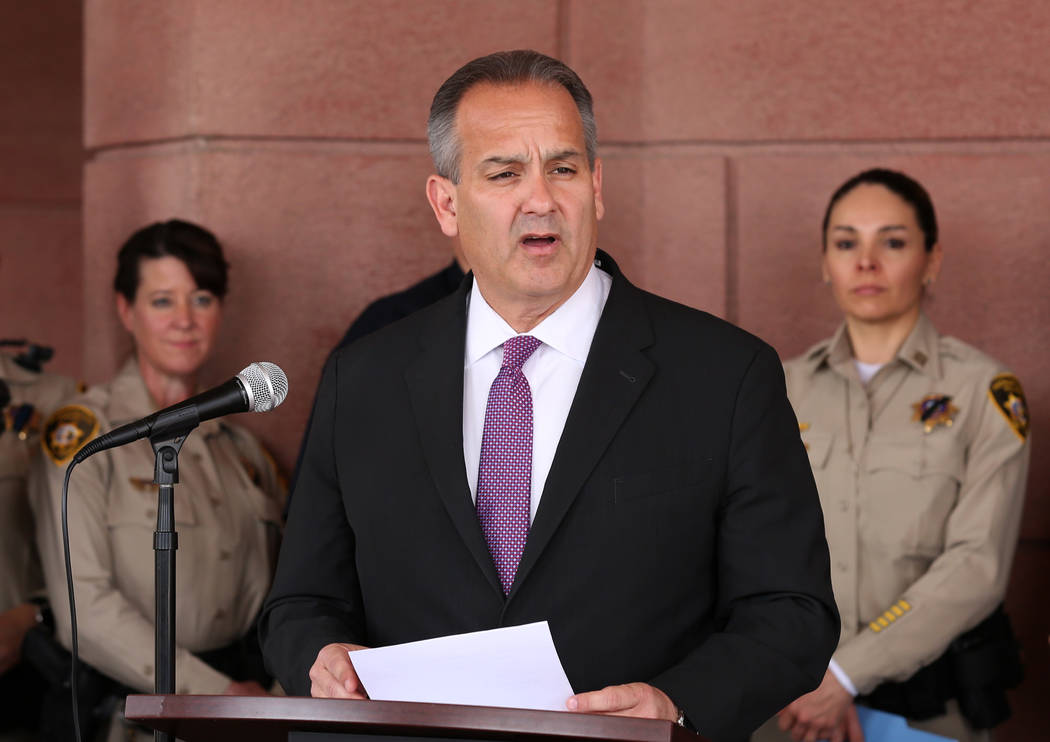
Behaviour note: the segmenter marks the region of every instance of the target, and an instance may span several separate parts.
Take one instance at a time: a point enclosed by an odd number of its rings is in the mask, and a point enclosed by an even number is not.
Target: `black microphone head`
[[[242,383],[248,396],[248,403],[249,411],[258,412],[269,411],[282,403],[286,397],[289,389],[287,377],[281,368],[275,364],[267,362],[254,362],[240,372],[237,377]]]

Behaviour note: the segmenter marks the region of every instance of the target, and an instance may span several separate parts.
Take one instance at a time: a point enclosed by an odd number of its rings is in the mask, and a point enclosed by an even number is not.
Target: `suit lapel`
[[[609,257],[599,252],[600,265],[613,274],[614,281],[595,334],[581,378],[529,533],[510,598],[539,558],[587,479],[652,377],[654,370],[653,363],[640,351],[652,343],[653,336],[640,291],[625,280]]]
[[[493,588],[502,596],[502,590],[492,558],[485,542],[471,497],[464,467],[462,428],[463,400],[463,369],[465,348],[466,300],[472,280],[465,280],[458,291],[435,306],[421,335],[421,348],[418,356],[404,373],[425,459],[439,495],[458,533]]]

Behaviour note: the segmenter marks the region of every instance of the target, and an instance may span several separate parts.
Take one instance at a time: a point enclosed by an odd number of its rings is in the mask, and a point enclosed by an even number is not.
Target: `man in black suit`
[[[458,238],[473,275],[454,295],[335,354],[323,374],[275,582],[261,619],[261,638],[271,668],[291,694],[364,698],[348,651],[546,619],[576,696],[566,700],[569,710],[658,718],[690,724],[712,740],[739,739],[822,678],[839,634],[817,494],[775,352],[760,340],[712,316],[645,293],[630,284],[597,245],[597,223],[604,213],[591,95],[569,67],[535,52],[505,52],[474,60],[448,79],[434,98],[428,129],[437,174],[428,178],[427,195],[444,234]],[[527,535],[493,516],[493,503],[522,515]],[[527,403],[507,403],[497,387],[506,373]],[[511,441],[501,433],[507,414],[526,432]],[[494,467],[493,450],[514,465]]]

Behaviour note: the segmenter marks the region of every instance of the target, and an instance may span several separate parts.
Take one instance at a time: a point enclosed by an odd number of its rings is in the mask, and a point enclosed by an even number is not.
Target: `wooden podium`
[[[618,742],[707,742],[701,737],[670,722],[573,713],[455,705],[305,698],[168,695],[132,695],[127,698],[125,716],[148,727],[167,732],[186,742],[406,742],[417,740],[442,740],[449,742],[488,740],[556,741],[607,740]]]

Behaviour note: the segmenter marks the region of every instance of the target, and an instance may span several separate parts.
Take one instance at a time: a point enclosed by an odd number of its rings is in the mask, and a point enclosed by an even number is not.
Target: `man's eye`
[[[567,166],[560,166],[553,169],[551,173],[562,175],[572,174],[576,172],[574,168]]]
[[[156,297],[151,302],[151,306],[158,308],[167,308],[171,306],[171,302],[170,298],[164,297]]]
[[[851,240],[839,240],[834,243],[835,248],[841,250],[849,250],[855,246],[855,242]]]
[[[201,294],[194,296],[192,300],[194,305],[201,308],[206,308],[211,306],[215,302],[215,297],[210,294]]]
[[[489,175],[489,180],[503,180],[508,179],[514,177],[514,173],[510,171],[503,171],[490,176]]]
[[[907,242],[905,240],[898,238],[891,238],[887,240],[887,244],[890,248],[895,249],[900,249],[906,246]]]

